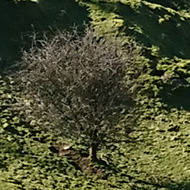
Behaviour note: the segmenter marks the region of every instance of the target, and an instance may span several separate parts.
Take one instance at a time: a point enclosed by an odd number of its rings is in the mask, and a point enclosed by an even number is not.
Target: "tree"
[[[128,69],[135,61],[137,54],[134,45],[130,42],[122,48],[118,46],[101,39],[96,38],[88,28],[82,37],[75,32],[69,33],[65,31],[59,32],[51,39],[45,39],[33,42],[35,45],[27,52],[23,52],[20,70],[16,75],[15,79],[15,83],[19,88],[23,97],[21,109],[25,111],[28,116],[32,116],[41,121],[42,125],[59,132],[63,135],[72,138],[81,138],[84,143],[88,144],[90,151],[89,155],[93,160],[97,159],[97,150],[100,145],[105,142],[107,138],[117,134],[118,128],[117,124],[130,105],[131,99],[129,93],[129,87],[124,79]]]

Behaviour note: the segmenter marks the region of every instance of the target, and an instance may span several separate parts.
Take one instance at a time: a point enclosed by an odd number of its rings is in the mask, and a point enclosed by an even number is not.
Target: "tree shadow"
[[[161,0],[145,0],[151,3],[154,3],[159,4],[166,7],[170,7],[170,8],[178,10],[179,9],[184,9],[189,8],[190,2],[187,0],[178,1],[180,0],[174,0],[170,1],[166,0],[159,1]]]
[[[139,187],[138,186],[138,185],[133,188],[136,190],[142,190],[153,189],[151,188],[152,186],[154,190],[158,190],[162,189],[167,190],[189,190],[190,188],[190,184],[189,182],[179,183],[175,183],[173,182],[169,183],[165,183],[159,182],[161,183],[148,182],[140,180],[135,182],[137,183],[135,184],[140,184],[144,186],[142,187],[143,186]]]
[[[190,183],[187,183],[183,182],[185,183],[175,184],[163,184],[161,187],[167,188],[169,190],[189,190],[190,188]]]
[[[165,103],[167,107],[167,109],[175,108],[180,109],[186,110],[190,111],[190,102],[189,98],[190,90],[190,84],[182,85],[175,85],[165,84],[159,95],[161,98],[163,103]]]
[[[65,29],[69,30],[74,26],[80,26],[81,31],[84,27],[84,22],[88,23],[88,13],[86,9],[82,7],[77,3],[73,0],[66,0],[62,1],[56,0],[39,0],[39,3],[35,3],[28,1],[20,1],[16,3],[12,1],[2,0],[0,3],[0,10],[1,14],[0,21],[0,58],[0,69],[2,69],[14,63],[12,62],[19,60],[21,53],[21,48],[25,48],[29,47],[31,43],[31,39],[29,39],[28,35],[34,32],[38,34],[38,36],[42,35],[46,31],[52,31],[58,29]]]
[[[147,48],[157,47],[159,49],[159,53],[163,56],[170,57],[176,56],[182,58],[190,58],[190,36],[187,34],[190,29],[190,20],[182,20],[178,14],[172,13],[171,9],[166,9],[172,7],[171,3],[169,4],[164,1],[166,6],[167,5],[171,7],[164,8],[160,5],[160,1],[157,8],[152,8],[150,6],[143,4],[137,8],[132,8],[128,5],[124,4],[120,2],[116,3],[112,3],[102,2],[96,4],[99,8],[106,12],[113,13],[113,12],[120,16],[124,20],[123,31],[127,34],[125,35],[131,36],[136,39],[139,43],[143,45]]]
[[[172,57],[175,56],[183,58],[190,58],[190,48],[189,50],[190,42],[190,37],[188,34],[190,27],[190,21],[182,21],[178,15],[172,15],[167,11],[163,9],[151,9],[147,6],[143,5],[136,10],[132,9],[125,5],[119,4],[118,8],[124,20],[125,26],[126,27],[125,31],[127,35],[134,36],[138,42],[142,43],[145,46],[149,48],[155,46],[159,48],[159,51],[162,56]],[[167,17],[167,15],[172,18],[167,21],[167,19],[161,22],[161,18]],[[159,22],[160,19],[160,24]]]

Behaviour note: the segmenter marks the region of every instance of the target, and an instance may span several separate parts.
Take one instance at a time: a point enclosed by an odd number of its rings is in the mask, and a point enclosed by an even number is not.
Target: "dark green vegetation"
[[[43,32],[47,32],[47,30],[50,35],[53,30],[58,29],[71,29],[74,25],[81,26],[84,22],[88,23],[87,10],[83,7],[79,6],[77,3],[72,0],[66,0],[62,1],[56,0],[40,0],[40,3],[36,3],[28,1],[20,1],[17,3],[11,0],[0,0],[0,10],[1,14],[0,21],[0,58],[0,64],[1,68],[13,64],[13,61],[17,61],[21,55],[21,48],[25,49],[29,47],[32,39],[29,36],[35,32],[38,37],[42,36]]]
[[[138,82],[131,90],[137,92],[137,96],[136,100],[138,107],[133,115],[139,116],[136,121],[137,129],[129,135],[136,140],[129,143],[124,142],[113,142],[108,146],[100,150],[98,155],[108,162],[110,167],[100,164],[92,174],[85,174],[79,166],[83,156],[80,153],[77,157],[70,154],[62,157],[58,157],[54,149],[57,139],[52,135],[42,132],[36,127],[18,118],[18,114],[11,111],[11,102],[14,101],[14,94],[1,85],[1,99],[0,103],[1,115],[1,155],[2,165],[1,163],[0,185],[0,189],[96,189],[119,189],[130,190],[135,189],[144,190],[175,190],[190,189],[189,175],[190,171],[190,162],[189,158],[190,154],[190,121],[189,79],[190,75],[189,70],[190,65],[189,54],[190,49],[188,32],[190,27],[190,21],[189,2],[184,0],[183,1],[175,0],[170,1],[166,0],[143,0],[123,0],[103,1],[93,0],[89,1],[81,0],[80,3],[72,3],[79,9],[84,11],[84,17],[77,14],[75,23],[82,23],[83,18],[89,18],[91,26],[94,28],[98,36],[107,36],[111,35],[123,40],[123,43],[131,37],[135,39],[143,48],[144,57],[139,58],[139,62],[144,66],[144,73],[138,78]],[[74,144],[73,149],[83,152],[84,148],[78,144]],[[8,12],[7,10],[1,19],[7,18]],[[98,174],[97,169],[103,167]],[[72,20],[72,13],[68,16]],[[9,34],[5,31],[2,35]],[[136,72],[136,68],[130,72]],[[7,40],[11,39],[10,34]],[[9,53],[5,57],[9,57]]]

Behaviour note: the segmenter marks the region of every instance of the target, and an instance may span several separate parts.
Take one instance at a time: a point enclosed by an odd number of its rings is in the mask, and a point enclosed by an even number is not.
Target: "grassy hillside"
[[[33,33],[35,33],[38,37],[42,36],[43,32],[52,33],[56,28],[62,29],[66,29],[70,30],[74,26],[81,26],[84,22],[88,23],[88,13],[85,7],[81,7],[75,1],[71,0],[58,1],[58,0],[53,1],[51,0],[40,0],[40,3],[36,3],[29,1],[19,1],[16,3],[12,0],[0,0],[0,10],[1,14],[0,21],[0,29],[1,27],[0,36],[0,67],[6,67],[19,59],[21,55],[21,50],[30,47]]]
[[[1,156],[0,189],[50,190],[74,189],[92,189],[109,190],[113,189],[134,190],[190,190],[190,184],[189,176],[190,172],[190,101],[189,96],[190,88],[190,37],[188,32],[190,28],[190,3],[186,1],[172,0],[173,1],[164,0],[160,1],[156,0],[82,0],[66,4],[66,9],[72,11],[66,16],[67,28],[75,22],[79,24],[88,19],[90,25],[94,28],[98,36],[113,36],[117,39],[122,39],[124,44],[129,38],[133,38],[143,48],[143,55],[139,60],[145,69],[132,90],[137,91],[137,107],[134,115],[137,115],[135,130],[130,135],[133,140],[128,143],[127,138],[104,147],[99,152],[99,157],[109,163],[109,167],[100,164],[86,173],[83,166],[85,152],[83,147],[79,144],[73,145],[74,153],[58,158],[56,148],[57,140],[64,141],[65,139],[59,139],[51,134],[41,132],[38,127],[18,117],[11,107],[15,95],[1,79],[0,94],[0,134]],[[56,11],[51,14],[52,2],[47,0],[48,8],[43,18],[39,23],[43,23],[45,28],[55,21],[54,15]],[[11,50],[10,34],[4,31],[1,36],[4,35],[6,39],[6,53],[1,49],[0,54],[9,56],[9,51],[15,53],[16,49]],[[24,29],[9,25],[10,31],[14,31],[11,26],[17,31],[17,37],[23,32],[29,31],[27,27]],[[37,10],[35,6],[42,6],[40,10],[44,10],[45,0],[34,6],[31,10]],[[58,22],[65,27],[59,17]],[[6,19],[6,13],[0,19]],[[54,7],[61,7],[54,3]],[[58,13],[63,10],[59,8]],[[77,8],[72,10],[73,6]],[[14,18],[9,15],[10,19]]]

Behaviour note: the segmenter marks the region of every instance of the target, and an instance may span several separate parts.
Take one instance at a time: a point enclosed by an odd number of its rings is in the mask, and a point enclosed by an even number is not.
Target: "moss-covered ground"
[[[0,78],[0,145],[1,149],[0,156],[0,189],[5,190],[16,190],[20,189],[33,190],[56,190],[69,189],[73,190],[92,189],[109,190],[113,189],[132,190],[190,190],[190,184],[190,101],[189,97],[190,91],[190,37],[188,32],[190,28],[190,3],[185,0],[181,1],[177,0],[160,0],[82,0],[65,4],[66,9],[69,10],[67,16],[71,22],[65,18],[67,22],[66,27],[63,23],[62,28],[67,28],[73,25],[74,22],[79,24],[86,20],[94,29],[98,36],[113,36],[117,39],[122,39],[123,43],[130,38],[134,39],[143,48],[143,53],[141,59],[141,64],[144,68],[133,89],[137,94],[136,98],[137,106],[134,114],[136,117],[134,130],[130,135],[132,140],[127,142],[127,137],[121,141],[109,143],[107,147],[103,147],[99,152],[99,156],[108,163],[109,167],[101,165],[100,174],[95,173],[87,174],[76,164],[76,160],[72,157],[66,156],[60,157],[51,149],[55,146],[57,139],[54,135],[43,132],[36,126],[34,126],[23,118],[19,118],[18,115],[11,106],[15,100],[14,94],[3,80]],[[7,48],[0,52],[5,58],[13,50],[9,49],[11,37],[11,34],[5,32],[1,35],[8,35],[6,44]],[[41,21],[46,27],[54,23],[54,19],[51,15],[47,18],[50,22]],[[46,8],[39,9],[48,11],[44,14],[45,19],[51,9],[51,0],[45,2],[50,2]],[[77,143],[73,148],[79,151],[84,149]],[[17,38],[21,31],[20,28],[16,28]],[[76,11],[82,11],[77,14],[72,12],[73,5]],[[40,5],[43,6],[44,1],[39,1]],[[14,26],[9,26],[12,32]],[[53,14],[52,15],[56,16],[56,8]],[[56,21],[61,22],[60,18]],[[5,19],[5,15],[1,19]]]

